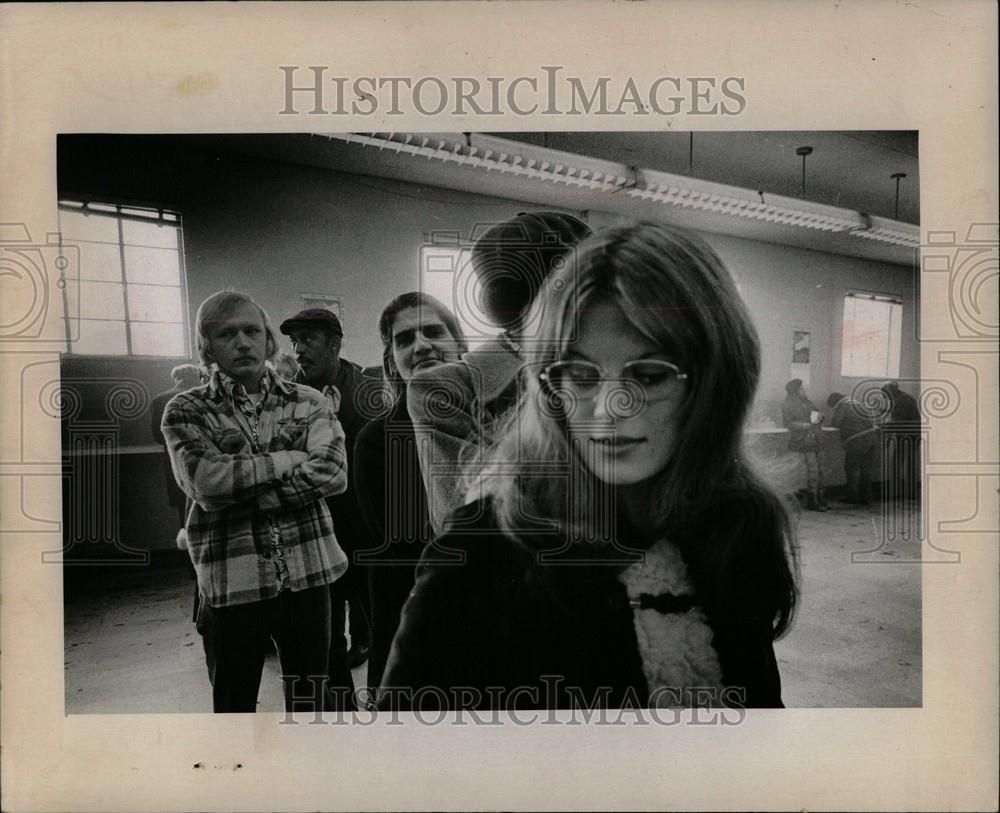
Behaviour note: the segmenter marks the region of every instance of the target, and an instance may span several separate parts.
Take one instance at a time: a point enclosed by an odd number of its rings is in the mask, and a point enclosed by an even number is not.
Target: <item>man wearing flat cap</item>
[[[332,626],[330,657],[330,685],[334,709],[355,710],[354,689],[350,669],[366,661],[369,648],[369,615],[365,572],[354,561],[354,552],[363,545],[364,531],[360,518],[360,510],[353,482],[354,478],[349,475],[347,491],[328,500],[336,535],[349,560],[347,574],[331,586]],[[294,380],[319,390],[331,399],[345,433],[346,449],[353,449],[355,438],[368,419],[359,411],[357,396],[362,379],[362,367],[339,356],[344,333],[339,317],[328,309],[310,307],[281,322],[280,331],[291,339],[293,351],[300,368]],[[345,626],[348,616],[345,610],[345,601],[349,606],[351,649],[347,648]]]

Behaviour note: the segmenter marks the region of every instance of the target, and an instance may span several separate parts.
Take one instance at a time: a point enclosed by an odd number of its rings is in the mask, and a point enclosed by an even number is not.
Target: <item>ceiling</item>
[[[901,131],[798,132],[723,132],[675,133],[569,132],[492,134],[499,138],[646,170],[655,170],[787,198],[801,199],[912,224],[919,222],[917,133]],[[455,162],[434,161],[315,134],[195,136],[221,151],[492,196],[581,211],[600,209],[632,218],[665,216],[673,222],[706,231],[913,266],[916,260],[914,249],[835,233],[650,203],[607,191],[602,192],[471,167]],[[806,162],[805,192],[802,196],[802,159],[795,151],[800,146],[814,147]],[[896,215],[896,181],[889,176],[899,172],[907,174],[900,182],[898,219]],[[463,140],[462,133],[443,136],[455,143]]]
[[[913,131],[775,132],[612,132],[575,132],[541,133],[496,133],[501,137],[616,162],[791,197],[803,197],[811,201],[846,208],[918,225],[919,219],[917,132]],[[812,146],[813,152],[806,157],[805,192],[802,196],[802,157],[796,154],[797,147]],[[891,176],[896,173],[907,174],[900,182],[899,209],[896,215],[896,181]]]

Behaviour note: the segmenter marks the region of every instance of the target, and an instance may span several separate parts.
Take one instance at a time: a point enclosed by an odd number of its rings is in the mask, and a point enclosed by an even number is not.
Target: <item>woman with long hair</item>
[[[789,627],[796,599],[795,564],[789,520],[781,501],[758,478],[743,459],[741,432],[761,372],[759,342],[748,313],[724,265],[711,249],[682,229],[647,222],[600,233],[580,244],[576,260],[549,279],[533,307],[540,328],[532,360],[525,364],[521,400],[469,483],[470,502],[453,515],[447,531],[427,548],[393,644],[383,681],[383,706],[488,708],[602,706],[782,705],[773,641]]]
[[[369,550],[358,553],[367,567],[372,616],[371,649],[368,666],[368,685],[377,688],[402,607],[414,584],[414,569],[424,545],[431,537],[427,504],[418,461],[413,426],[407,411],[406,384],[417,370],[431,371],[437,366],[458,360],[467,347],[463,332],[453,314],[439,301],[419,291],[399,295],[385,306],[378,323],[383,345],[383,379],[392,405],[388,413],[366,424],[355,443],[353,473],[363,517],[371,540]]]

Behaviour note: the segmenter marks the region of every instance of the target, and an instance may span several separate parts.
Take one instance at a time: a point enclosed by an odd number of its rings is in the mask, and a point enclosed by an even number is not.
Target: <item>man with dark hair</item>
[[[347,491],[328,500],[337,538],[349,558],[348,573],[331,587],[332,613],[332,629],[329,665],[331,690],[335,709],[352,710],[356,707],[351,669],[367,661],[370,643],[370,617],[365,569],[357,563],[355,554],[364,544],[366,537],[354,484],[354,477],[349,477]],[[291,339],[293,351],[300,368],[295,380],[321,391],[332,403],[345,433],[346,448],[352,451],[357,435],[369,418],[360,410],[359,395],[363,374],[360,366],[341,357],[344,329],[337,315],[324,308],[309,308],[283,321],[279,331]],[[348,651],[345,628],[349,618],[351,646]]]
[[[198,624],[204,637],[216,712],[254,712],[270,637],[277,645],[284,681],[286,710],[314,711],[324,707],[330,636],[330,585],[346,570],[347,560],[336,539],[325,499],[347,488],[347,470],[343,431],[328,401],[312,389],[280,380],[265,364],[278,348],[266,314],[248,295],[222,290],[202,302],[196,318],[198,349],[204,366],[215,369],[208,384],[175,396],[167,405],[162,425],[175,477],[193,503],[186,522],[187,542],[203,600]]]
[[[492,227],[473,245],[472,267],[480,286],[485,314],[502,333],[463,356],[463,360],[415,373],[407,388],[408,408],[414,427],[431,520],[435,531],[441,533],[447,516],[464,502],[461,463],[468,460],[485,433],[510,409],[517,397],[517,379],[523,363],[521,348],[526,328],[524,323],[533,300],[554,267],[571,260],[574,246],[592,233],[588,225],[572,215],[555,212],[524,212]]]
[[[841,501],[850,504],[867,505],[870,501],[871,484],[874,477],[874,464],[877,459],[878,436],[873,417],[857,400],[849,398],[838,392],[834,392],[827,398],[827,405],[833,409],[830,425],[840,430],[840,439],[845,453],[846,497]]]

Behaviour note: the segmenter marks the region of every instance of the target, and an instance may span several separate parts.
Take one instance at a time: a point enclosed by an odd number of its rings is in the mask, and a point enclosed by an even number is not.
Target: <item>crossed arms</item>
[[[217,511],[252,500],[264,512],[297,508],[343,492],[347,487],[347,466],[343,430],[331,407],[325,402],[309,403],[310,413],[279,430],[278,439],[291,448],[255,453],[235,430],[218,431],[209,421],[209,415],[199,402],[181,397],[172,400],[165,411],[162,427],[175,478],[183,491],[205,511]]]

